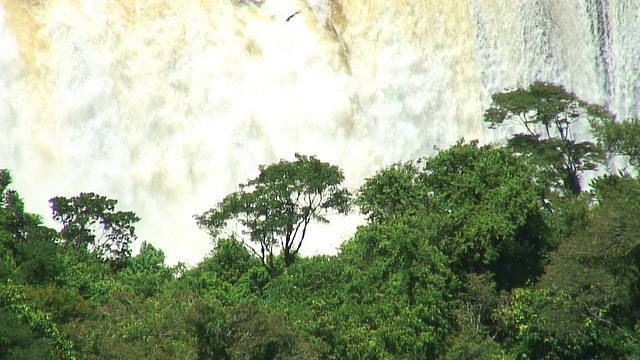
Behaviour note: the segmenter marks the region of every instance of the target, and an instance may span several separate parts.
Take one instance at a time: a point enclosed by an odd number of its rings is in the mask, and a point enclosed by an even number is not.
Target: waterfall
[[[15,187],[25,199],[27,210],[49,217],[48,198],[93,191],[119,200],[119,209],[135,211],[142,219],[138,227],[140,238],[163,248],[170,262],[199,260],[211,247],[206,235],[196,227],[192,215],[207,210],[257,172],[257,165],[293,157],[294,151],[315,156],[344,168],[349,186],[357,187],[366,176],[391,163],[434,153],[434,147],[446,148],[460,138],[496,141],[480,120],[492,93],[542,80],[561,83],[585,100],[606,105],[619,116],[640,116],[640,0],[407,0],[385,1],[339,0],[178,0],[0,0],[0,168],[12,169]],[[303,246],[308,252],[331,251],[354,230],[354,221],[343,220]]]

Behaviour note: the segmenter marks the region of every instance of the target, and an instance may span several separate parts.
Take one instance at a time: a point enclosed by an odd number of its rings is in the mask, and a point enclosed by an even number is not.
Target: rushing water
[[[259,5],[250,0],[0,0],[0,167],[12,169],[15,186],[25,198],[28,210],[49,216],[47,199],[57,195],[71,196],[89,190],[118,199],[121,209],[132,210],[142,217],[139,235],[166,250],[170,262],[186,260],[194,264],[211,246],[190,216],[208,209],[257,171],[256,165],[292,157],[294,152],[312,154],[343,167],[353,188],[385,164],[433,153],[433,146],[446,147],[462,137],[491,141],[496,138],[482,124],[481,115],[493,92],[542,80],[561,83],[584,99],[606,105],[619,116],[637,116],[640,112],[640,0],[402,0],[374,1],[352,0],[265,0]],[[351,219],[322,232],[306,246],[308,253],[331,250],[354,229]]]

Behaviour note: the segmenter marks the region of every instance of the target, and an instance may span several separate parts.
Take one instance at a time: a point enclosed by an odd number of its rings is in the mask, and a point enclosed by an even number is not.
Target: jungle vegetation
[[[635,168],[640,162],[640,129],[637,119],[617,119],[600,106],[589,104],[557,84],[535,83],[527,87],[496,94],[483,119],[492,129],[507,126],[517,130],[502,144],[481,145],[476,141],[461,141],[435,155],[389,166],[366,179],[359,189],[346,189],[342,169],[311,156],[296,154],[295,160],[260,166],[257,175],[202,214],[196,214],[193,221],[212,236],[212,251],[194,267],[166,265],[164,252],[145,241],[135,256],[137,214],[117,209],[117,200],[92,193],[50,199],[52,218],[60,224],[59,230],[44,226],[42,216],[25,212],[21,196],[11,188],[11,171],[0,170],[0,359],[258,359],[640,359],[640,185]],[[343,243],[336,255],[302,256],[307,234],[331,215],[359,211],[366,219],[351,238]],[[631,165],[625,172],[609,170],[614,157]],[[591,129],[591,141],[574,137],[575,126]]]

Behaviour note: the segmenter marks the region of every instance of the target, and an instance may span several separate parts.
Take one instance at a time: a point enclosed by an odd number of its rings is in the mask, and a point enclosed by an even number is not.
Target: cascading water
[[[496,138],[482,124],[481,115],[494,92],[540,80],[559,82],[586,100],[606,105],[622,117],[640,115],[640,0],[407,0],[385,1],[337,0],[266,0],[261,2],[221,0],[0,0],[0,166],[13,171],[14,185],[25,199],[28,211],[48,215],[48,198],[93,191],[119,200],[119,209],[133,210],[143,219],[138,227],[141,238],[164,248],[170,262],[186,260],[193,264],[211,247],[205,234],[197,228],[191,216],[209,208],[255,173],[257,165],[292,157],[294,152],[312,154],[344,168],[351,187],[386,164],[433,153],[433,146],[447,147],[461,137],[492,141]],[[320,238],[306,244],[307,252],[331,250],[354,229],[351,221],[342,221]],[[286,22],[287,17],[300,9],[300,13]]]

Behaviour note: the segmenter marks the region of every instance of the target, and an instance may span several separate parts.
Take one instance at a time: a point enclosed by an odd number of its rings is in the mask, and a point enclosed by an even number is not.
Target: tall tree
[[[583,171],[596,169],[599,163],[604,161],[602,148],[589,141],[577,141],[572,132],[572,125],[580,120],[606,116],[606,112],[600,107],[583,101],[560,85],[536,81],[527,88],[520,88],[510,91],[492,95],[493,105],[484,113],[485,120],[494,128],[508,124],[521,124],[527,131],[514,135],[508,142],[508,146],[519,152],[531,155],[539,167],[547,172],[552,180],[568,192],[577,195],[582,191],[580,176]],[[594,111],[597,107],[600,111]]]
[[[273,275],[276,271],[275,255],[279,249],[282,253],[285,266],[290,266],[295,260],[305,238],[308,226],[313,220],[324,223],[329,223],[327,217],[332,211],[344,214],[350,210],[350,192],[341,186],[344,179],[343,172],[336,166],[320,161],[315,157],[295,154],[296,161],[282,160],[278,163],[267,166],[263,165],[259,167],[260,175],[244,184],[240,184],[240,190],[227,196],[215,207],[200,215],[195,217],[199,225],[210,233],[214,239],[219,239],[221,235],[228,236],[224,232],[229,222],[233,222],[242,228],[241,234],[236,234],[261,260],[266,269]]]
[[[87,249],[97,254],[112,263],[116,268],[122,268],[131,254],[130,244],[136,240],[134,223],[140,220],[133,212],[114,211],[117,201],[94,193],[82,193],[71,198],[61,197],[55,197],[50,200],[54,220],[59,221],[62,225],[61,235],[63,240],[77,249]]]

